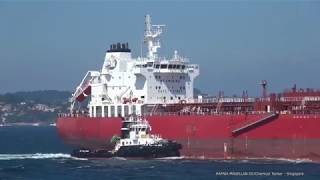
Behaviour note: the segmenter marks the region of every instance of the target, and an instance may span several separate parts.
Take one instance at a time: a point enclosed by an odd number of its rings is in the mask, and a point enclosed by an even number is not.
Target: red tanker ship
[[[111,141],[112,137],[120,135],[123,118],[132,114],[145,117],[151,125],[153,134],[159,134],[164,138],[177,141],[183,147],[181,154],[186,157],[195,158],[280,158],[320,160],[320,95],[320,91],[311,89],[297,89],[295,86],[291,89],[279,94],[267,94],[267,82],[262,80],[263,96],[258,98],[249,97],[245,91],[241,97],[224,97],[223,92],[214,97],[199,96],[194,98],[193,85],[194,80],[199,74],[199,66],[195,64],[189,64],[189,60],[182,57],[175,51],[173,57],[169,59],[158,56],[157,50],[160,46],[159,36],[162,32],[163,25],[151,25],[151,18],[147,14],[146,21],[145,42],[148,48],[147,57],[132,58],[128,44],[112,44],[107,52],[101,71],[89,71],[83,79],[71,98],[70,114],[60,114],[57,120],[57,126],[59,134],[67,143],[78,147],[89,148],[113,148]],[[83,100],[90,96],[88,104],[88,112],[80,112],[75,109]]]

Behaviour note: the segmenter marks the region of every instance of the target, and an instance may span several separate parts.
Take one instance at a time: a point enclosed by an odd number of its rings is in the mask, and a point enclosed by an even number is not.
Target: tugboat
[[[71,155],[72,156],[80,158],[109,158],[113,157],[136,158],[144,158],[144,159],[154,158],[175,157],[180,156],[179,150],[182,149],[182,145],[174,141],[169,140],[161,138],[159,135],[150,134],[151,130],[151,126],[146,120],[141,117],[135,116],[129,116],[123,120],[123,124],[121,130],[121,138],[114,136],[111,140],[116,142],[115,147],[112,151],[110,151],[103,149],[92,150],[90,149],[78,149],[73,151]]]

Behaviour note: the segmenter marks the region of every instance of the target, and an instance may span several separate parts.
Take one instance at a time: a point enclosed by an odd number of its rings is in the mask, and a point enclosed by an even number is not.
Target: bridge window
[[[180,79],[185,79],[185,76],[180,76]]]
[[[182,65],[181,68],[184,69],[185,69],[185,65]]]
[[[160,66],[160,64],[155,64],[154,67],[158,69]]]
[[[152,67],[153,66],[153,62],[148,62],[147,65],[148,67]]]
[[[173,65],[169,64],[168,69],[172,69],[173,67]]]
[[[166,69],[167,68],[167,64],[161,64],[161,69]]]

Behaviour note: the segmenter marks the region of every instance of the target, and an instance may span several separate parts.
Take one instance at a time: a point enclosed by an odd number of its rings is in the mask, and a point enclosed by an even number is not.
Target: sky
[[[140,56],[141,51],[144,28],[144,15],[150,14],[154,24],[167,24],[166,28],[161,40],[162,47],[159,51],[160,56],[172,57],[174,49],[182,55],[200,66],[200,75],[195,81],[195,86],[204,92],[211,94],[216,94],[220,91],[224,91],[226,95],[241,94],[243,90],[247,90],[249,95],[256,96],[261,94],[260,80],[268,80],[268,92],[279,92],[296,84],[298,88],[320,88],[320,1],[303,0],[299,1],[274,0],[268,1],[264,0],[192,1],[177,0],[173,1],[144,1],[140,0],[126,1],[73,1],[69,0],[43,1],[0,1],[0,93],[39,90],[74,90],[88,70],[100,70],[104,59],[106,49],[114,42],[128,42],[134,56]]]

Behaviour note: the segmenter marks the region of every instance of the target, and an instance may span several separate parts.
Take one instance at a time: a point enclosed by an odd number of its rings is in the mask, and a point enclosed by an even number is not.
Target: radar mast
[[[147,56],[150,60],[151,59],[157,58],[157,49],[161,47],[160,42],[160,38],[159,38],[162,33],[162,28],[166,26],[164,25],[152,25],[151,22],[151,17],[148,13],[145,17],[146,18],[145,20],[146,28],[144,36],[144,43],[146,43],[148,47],[148,51]]]

